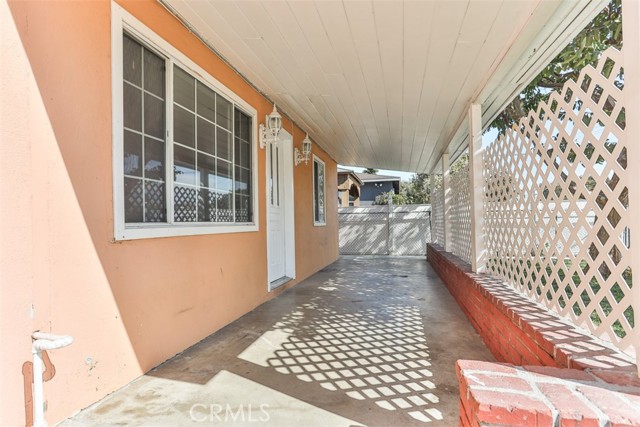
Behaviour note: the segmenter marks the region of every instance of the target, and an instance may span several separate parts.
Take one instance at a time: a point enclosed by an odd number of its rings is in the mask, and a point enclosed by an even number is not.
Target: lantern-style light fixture
[[[308,133],[302,142],[302,151],[301,153],[296,146],[294,151],[295,159],[295,165],[297,166],[304,161],[305,165],[307,164],[310,158],[312,142],[311,143]]]
[[[265,124],[260,124],[260,131],[259,135],[260,139],[260,147],[265,148],[268,143],[274,143],[278,141],[278,136],[280,131],[282,127],[282,117],[277,110],[275,103],[272,112],[266,116]]]

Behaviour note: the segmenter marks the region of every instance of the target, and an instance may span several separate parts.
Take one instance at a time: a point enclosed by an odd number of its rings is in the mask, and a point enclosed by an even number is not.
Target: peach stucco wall
[[[30,332],[39,330],[71,334],[76,341],[69,347],[49,353],[57,375],[44,385],[48,404],[47,418],[50,424],[66,418],[283,291],[267,293],[265,182],[265,152],[258,150],[259,232],[151,239],[113,243],[110,41],[110,1],[0,1],[1,50],[3,61],[0,83],[0,140],[3,146],[0,161],[0,276],[2,287],[0,305],[0,425],[23,425],[25,420],[22,366],[30,360]],[[296,265],[297,283],[335,260],[338,255],[337,232],[336,163],[315,144],[313,152],[326,162],[327,192],[327,227],[313,227],[311,166],[295,167]],[[260,118],[270,111],[271,105],[192,35],[160,5],[150,0],[118,3],[257,109]],[[293,131],[294,145],[299,147],[305,133],[285,119],[284,127]]]

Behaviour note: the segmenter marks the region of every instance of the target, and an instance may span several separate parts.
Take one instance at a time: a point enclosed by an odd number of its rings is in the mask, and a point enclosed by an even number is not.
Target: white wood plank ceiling
[[[606,0],[438,0],[391,1],[333,0],[303,1],[287,0],[251,1],[161,0],[164,4],[209,45],[310,134],[311,138],[341,164],[419,172],[431,170],[444,150],[459,151],[466,141],[466,113],[471,102],[483,103],[483,123],[487,124],[503,107],[605,4]]]

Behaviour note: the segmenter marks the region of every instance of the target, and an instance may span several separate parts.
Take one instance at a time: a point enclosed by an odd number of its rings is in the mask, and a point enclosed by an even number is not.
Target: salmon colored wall
[[[1,348],[0,425],[21,425],[25,423],[22,368],[30,359],[31,331],[40,330],[73,335],[72,346],[49,353],[58,373],[44,388],[48,404],[47,419],[51,424],[68,417],[283,291],[267,292],[265,181],[265,151],[258,150],[259,232],[136,240],[113,243],[110,41],[110,3],[104,0],[55,2],[23,1],[0,2],[3,72],[0,81],[0,138],[3,154],[0,159],[0,277],[2,284],[0,307]],[[336,198],[336,163],[315,144],[313,151],[326,162],[327,190],[327,226],[313,227],[311,165],[295,167],[296,257],[297,280],[285,287],[290,287],[338,258]],[[259,111],[261,121],[272,106],[182,26],[160,4],[147,0],[119,3]],[[305,133],[285,119],[284,127],[294,135],[294,146],[300,147]]]

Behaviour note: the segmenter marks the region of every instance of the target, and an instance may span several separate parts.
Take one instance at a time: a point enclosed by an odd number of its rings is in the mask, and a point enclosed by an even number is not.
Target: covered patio
[[[292,426],[408,426],[417,425],[452,426],[458,423],[458,382],[453,361],[461,358],[491,361],[493,357],[425,258],[363,257],[345,256],[299,285],[260,307],[72,418],[62,423],[63,427],[106,426],[249,425]]]
[[[482,140],[495,118],[607,4],[607,0],[313,1],[254,1],[113,0],[102,2],[11,2],[0,9],[12,37],[7,56],[22,58],[12,69],[20,84],[7,80],[1,87],[16,103],[4,135],[24,141],[0,172],[17,204],[4,224],[6,258],[0,261],[15,287],[5,294],[3,327],[15,352],[2,354],[8,375],[0,402],[14,424],[44,424],[44,415],[66,427],[93,426],[265,425],[280,426],[640,426],[640,327],[640,288],[631,277],[640,270],[640,256],[632,233],[640,228],[640,119],[640,2],[624,0],[624,51],[611,48],[497,139]],[[431,220],[427,257],[338,257],[337,182],[338,164],[430,174]],[[55,352],[45,373],[29,368],[45,352],[34,350],[33,331],[73,334],[73,346]],[[100,134],[86,143],[95,126]]]

